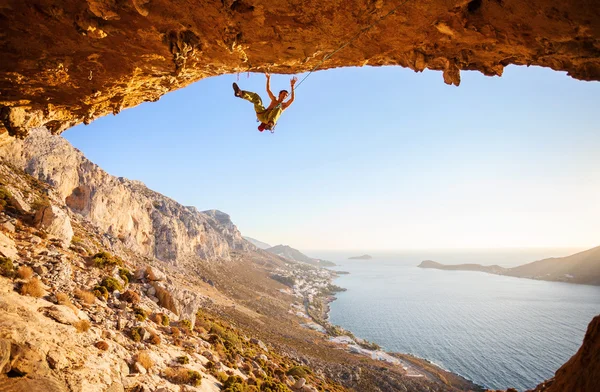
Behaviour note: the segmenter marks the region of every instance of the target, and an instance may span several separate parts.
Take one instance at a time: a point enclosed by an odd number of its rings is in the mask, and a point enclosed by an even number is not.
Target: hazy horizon
[[[231,83],[239,79],[234,75],[208,78],[166,95],[159,102],[147,103],[69,130],[63,135],[94,162],[113,175],[142,181],[150,188],[200,210],[217,209],[228,213],[243,234],[271,244],[289,244],[296,249],[434,249],[591,248],[599,245],[600,222],[600,126],[596,104],[600,98],[600,83],[576,81],[563,73],[540,68],[510,67],[501,78],[486,77],[476,72],[463,72],[460,88],[444,85],[440,72],[428,71],[419,74],[398,67],[346,68],[316,72],[298,90],[295,103],[283,114],[274,135],[257,132],[252,105],[233,96]],[[240,87],[258,92],[265,99],[263,74],[239,77]],[[285,88],[291,75],[273,75],[272,89]]]

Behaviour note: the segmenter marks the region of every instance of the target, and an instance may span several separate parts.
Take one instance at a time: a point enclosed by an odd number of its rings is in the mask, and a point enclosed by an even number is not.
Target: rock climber
[[[266,89],[271,102],[267,108],[265,108],[260,97],[257,93],[241,90],[237,84],[233,82],[234,96],[244,99],[253,103],[257,118],[261,123],[258,127],[258,131],[262,132],[266,129],[272,132],[282,112],[290,106],[294,100],[294,87],[297,81],[297,77],[293,77],[290,82],[291,90],[291,98],[286,102],[283,101],[288,97],[289,94],[287,90],[281,90],[276,98],[270,89],[270,74],[266,73]]]

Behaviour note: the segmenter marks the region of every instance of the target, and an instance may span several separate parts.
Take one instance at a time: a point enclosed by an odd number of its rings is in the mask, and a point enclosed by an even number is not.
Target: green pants
[[[270,110],[266,110],[259,95],[257,93],[246,91],[242,91],[240,97],[254,104],[254,108],[258,119],[261,123],[267,124],[271,123],[275,124],[280,116],[283,110],[281,104]]]

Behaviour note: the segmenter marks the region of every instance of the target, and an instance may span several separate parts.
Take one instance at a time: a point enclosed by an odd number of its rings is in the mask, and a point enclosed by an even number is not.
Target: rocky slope
[[[477,271],[501,275],[542,280],[595,285],[600,285],[600,247],[596,247],[570,256],[544,259],[516,267],[510,268],[505,268],[497,265],[485,266],[478,264],[470,264],[446,265],[429,260],[424,261],[417,267],[450,270]]]
[[[164,0],[33,0],[4,0],[0,5],[0,109],[3,124],[12,135],[25,135],[30,128],[45,125],[57,134],[70,126],[149,101],[156,101],[164,94],[209,76],[250,71],[281,73],[297,73],[320,67],[400,65],[418,71],[429,69],[442,71],[444,83],[459,85],[461,70],[476,70],[488,75],[501,75],[507,64],[537,65],[567,72],[573,77],[584,80],[600,80],[600,4],[599,0],[571,1],[549,0],[461,0],[445,1],[377,0],[327,1],[305,0],[229,0],[200,2]],[[326,57],[368,26],[373,26],[332,57]]]
[[[246,251],[251,245],[245,241],[227,214],[217,211],[199,212],[196,208],[183,206],[169,198],[150,190],[140,182],[111,176],[84,157],[82,153],[71,146],[64,138],[51,135],[45,128],[33,129],[22,142],[14,139],[0,147],[0,155],[7,161],[55,188],[59,197],[71,211],[81,215],[102,231],[121,240],[126,247],[145,256],[172,263],[180,263],[195,257],[207,260],[230,260],[232,251]]]

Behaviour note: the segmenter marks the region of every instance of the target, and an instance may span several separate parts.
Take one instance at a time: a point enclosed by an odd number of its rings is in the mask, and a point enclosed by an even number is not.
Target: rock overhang
[[[506,65],[536,65],[567,72],[572,77],[583,80],[600,80],[600,0],[578,2],[554,0],[535,0],[524,2],[513,0],[360,0],[346,1],[288,0],[226,0],[203,2],[164,0],[37,0],[33,1],[5,0],[0,5],[0,22],[4,28],[0,36],[0,121],[0,130],[15,136],[24,136],[30,128],[44,125],[56,133],[82,122],[88,123],[98,117],[149,101],[156,101],[164,94],[204,78],[222,74],[244,72],[300,73],[310,70],[363,29],[373,26],[318,67],[322,69],[349,66],[399,65],[418,72],[428,69],[441,71],[445,83],[459,86],[461,70],[476,70],[490,76],[501,76]]]

